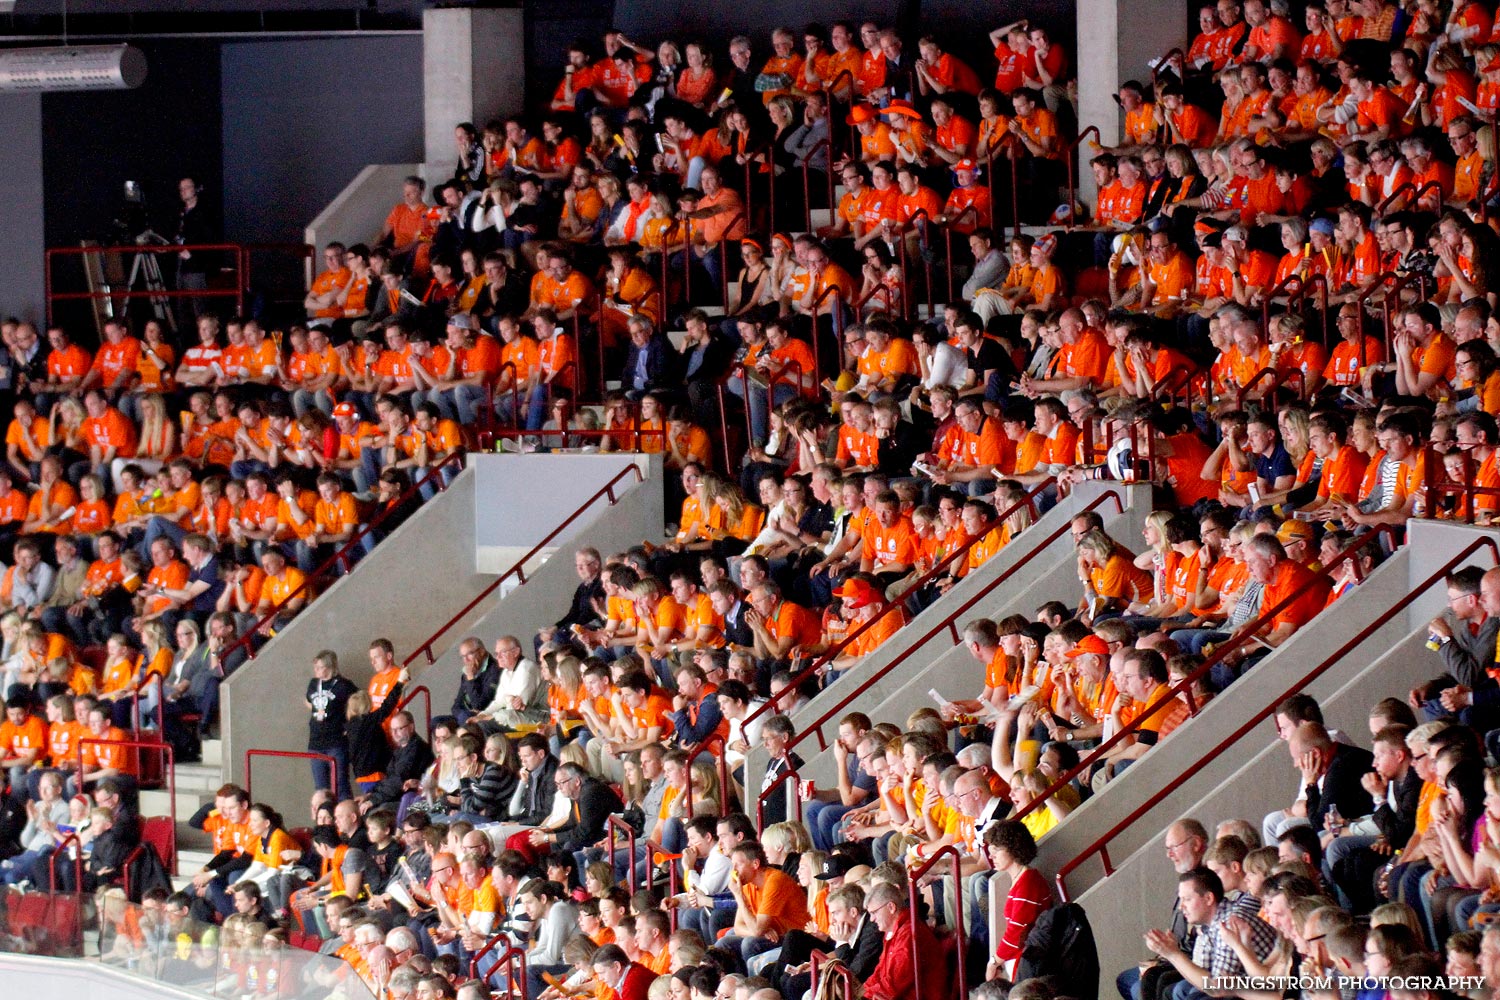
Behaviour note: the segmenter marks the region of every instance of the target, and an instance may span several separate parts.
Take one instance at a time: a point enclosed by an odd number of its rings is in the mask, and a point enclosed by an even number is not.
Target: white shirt
[[[484,710],[484,714],[493,714],[510,710],[509,699],[514,696],[520,698],[523,709],[531,706],[540,684],[540,674],[536,664],[528,659],[522,658],[514,669],[501,669],[495,696],[490,705]]]

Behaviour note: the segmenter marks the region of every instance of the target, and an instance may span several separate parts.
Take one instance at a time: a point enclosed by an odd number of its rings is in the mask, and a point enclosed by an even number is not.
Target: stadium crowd
[[[0,735],[16,850],[0,871],[10,884],[45,884],[64,831],[84,827],[87,889],[112,886],[141,831],[132,803],[139,761],[116,743],[160,709],[168,739],[188,753],[213,714],[216,681],[306,602],[305,576],[385,507],[384,531],[411,513],[411,479],[481,442],[663,453],[673,533],[618,554],[577,551],[578,593],[536,637],[464,638],[459,696],[424,738],[400,700],[411,679],[384,638],[370,643],[371,682],[362,690],[320,653],[305,693],[317,785],[305,834],[231,784],[193,822],[213,836],[214,859],[181,891],[149,886],[132,948],[181,935],[227,947],[223,968],[166,957],[163,977],[243,986],[264,956],[294,943],[339,956],[376,997],[485,997],[496,980],[529,997],[801,1000],[814,953],[833,954],[875,1000],[937,997],[948,986],[959,929],[982,997],[1093,996],[1085,954],[1058,946],[1082,911],[1055,906],[1036,846],[1060,821],[1365,577],[1417,516],[1489,521],[1499,504],[1500,331],[1493,126],[1500,90],[1492,14],[1479,3],[1311,2],[1301,32],[1280,0],[1203,6],[1192,45],[1120,89],[1123,141],[1079,146],[1099,194],[1086,209],[1064,184],[1078,123],[1067,52],[1025,21],[993,31],[994,86],[929,36],[914,46],[874,24],[775,30],[764,64],[738,36],[722,68],[699,42],[646,49],[617,31],[572,49],[546,114],[455,128],[456,171],[432,191],[412,177],[376,239],[328,246],[299,321],[280,331],[204,315],[179,362],[160,325],[109,324],[94,356],[59,330],[7,324],[15,403],[1,488],[6,716]],[[1192,1000],[1209,974],[1500,975],[1500,859],[1495,660],[1500,571],[1459,570],[1432,630],[1432,679],[1372,706],[1368,738],[1328,730],[1311,698],[1293,696],[1275,714],[1299,783],[1285,811],[1170,827],[1166,851],[1181,881],[1146,947],[1160,959],[1119,976],[1124,1000]],[[1158,498],[1139,541],[1112,537],[1094,511],[1070,523],[1083,600],[1049,599],[1034,615],[962,623],[974,678],[899,724],[850,712],[838,721],[836,788],[806,787],[791,712],[901,635],[901,626],[1016,539],[1084,479],[1150,480]],[[907,875],[946,847],[958,855],[958,875]],[[988,882],[999,872],[1009,887],[992,915]]]

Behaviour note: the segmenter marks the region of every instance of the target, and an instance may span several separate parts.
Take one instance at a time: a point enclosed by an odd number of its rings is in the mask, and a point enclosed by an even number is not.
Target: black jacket
[[[389,692],[378,709],[347,721],[346,726],[351,777],[355,779],[365,775],[385,771],[390,761],[390,747],[388,739],[382,727],[399,704],[402,692],[402,685],[397,683]]]
[[[558,830],[559,838],[556,845],[558,849],[571,852],[584,850],[597,844],[605,835],[607,818],[623,809],[622,801],[609,785],[593,777],[586,777],[580,784],[570,820]]]
[[[369,796],[372,808],[398,805],[404,793],[403,785],[407,780],[418,779],[435,760],[429,742],[413,734],[405,746],[393,748],[384,776]]]
[[[860,928],[855,938],[851,943],[837,946],[834,951],[834,957],[844,962],[856,979],[862,981],[869,977],[874,971],[880,959],[884,945],[884,937],[872,919],[864,917]]]
[[[493,701],[499,679],[499,669],[493,658],[487,655],[483,665],[473,678],[461,675],[459,688],[452,704],[452,713],[462,719],[466,718],[463,713],[474,714],[482,711]]]
[[[738,646],[747,647],[753,646],[754,640],[753,632],[745,621],[745,614],[749,607],[748,602],[741,600],[732,606],[725,618],[724,635],[728,642]]]
[[[1409,841],[1415,830],[1415,824],[1422,783],[1414,767],[1409,767],[1405,776],[1396,783],[1395,792],[1396,806],[1394,810],[1387,804],[1382,804],[1373,814],[1373,820],[1388,843],[1399,849]]]
[[[1326,815],[1330,807],[1336,805],[1341,815],[1347,819],[1368,813],[1371,800],[1362,783],[1363,775],[1372,769],[1373,757],[1370,751],[1336,742],[1333,756],[1320,788],[1317,782],[1308,785],[1306,802],[1308,819],[1314,830],[1323,830]]]
[[[555,791],[555,776],[558,763],[556,758],[548,754],[539,770],[530,774],[522,786],[519,811],[511,817],[511,821],[528,826],[539,826],[551,813]]]
[[[632,341],[628,346],[624,365],[620,374],[621,388],[634,397],[638,394],[657,390],[668,386],[669,372],[668,356],[671,349],[665,337],[653,334],[644,347],[637,347]],[[644,384],[637,386],[636,381],[642,353],[645,357]]]
[[[325,684],[315,678],[309,681],[306,697],[313,707],[309,719],[309,749],[316,749],[336,745],[345,739],[345,714],[348,700],[358,689],[352,681],[342,675],[337,675]],[[225,673],[229,672],[226,664]]]
[[[603,601],[604,593],[601,577],[596,577],[591,581],[579,584],[574,593],[571,605],[566,615],[555,623],[555,627],[560,630],[567,630],[573,625],[580,625],[591,628],[596,627],[602,622],[593,605],[593,600]]]
[[[716,333],[712,333],[708,344],[700,348],[696,347],[685,351],[675,352],[674,363],[674,373],[677,380],[682,383],[693,381],[717,382],[728,368],[733,351],[727,340]]]

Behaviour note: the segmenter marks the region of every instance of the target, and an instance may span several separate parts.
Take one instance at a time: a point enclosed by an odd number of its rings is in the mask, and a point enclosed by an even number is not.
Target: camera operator
[[[201,200],[202,190],[194,178],[186,177],[179,182],[179,194],[183,205],[174,242],[181,247],[216,243],[220,239]],[[181,291],[200,291],[208,288],[208,275],[217,268],[217,253],[184,249],[178,252],[176,288]],[[177,299],[178,326],[182,329],[190,329],[207,307],[207,299],[198,297]]]

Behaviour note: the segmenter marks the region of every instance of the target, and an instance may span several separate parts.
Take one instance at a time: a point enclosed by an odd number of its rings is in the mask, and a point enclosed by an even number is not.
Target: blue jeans
[[[773,942],[765,938],[746,938],[730,933],[719,939],[718,946],[733,954],[738,954],[747,965],[756,956],[780,946],[777,942]]]
[[[748,398],[746,397],[747,385],[745,381],[730,377],[725,386],[731,394],[741,398],[749,410],[752,436],[757,443],[764,442],[769,434],[769,413],[767,395],[767,390],[756,386],[753,382],[748,384]],[[797,393],[792,384],[778,383],[770,389],[776,406],[780,406],[796,397]]]
[[[295,415],[299,418],[310,409],[317,409],[331,416],[334,404],[332,397],[327,390],[310,391],[304,389],[294,390],[291,396],[291,401]]]
[[[1130,967],[1119,974],[1116,979],[1116,986],[1122,1000],[1140,1000],[1140,981],[1141,977],[1139,969],[1135,967]]]
[[[352,798],[348,763],[348,744],[342,743],[323,746],[309,746],[309,752],[325,754],[334,758],[338,782],[337,795],[340,800]],[[330,769],[327,762],[320,760],[311,760],[312,777],[317,790],[331,789]]]
[[[815,849],[828,852],[835,843],[835,836],[839,822],[853,807],[844,806],[841,801],[829,801],[816,800],[804,804],[804,821],[812,838]]]
[[[542,428],[546,421],[550,397],[549,386],[539,384],[532,389],[527,405],[526,430],[538,430]]]

